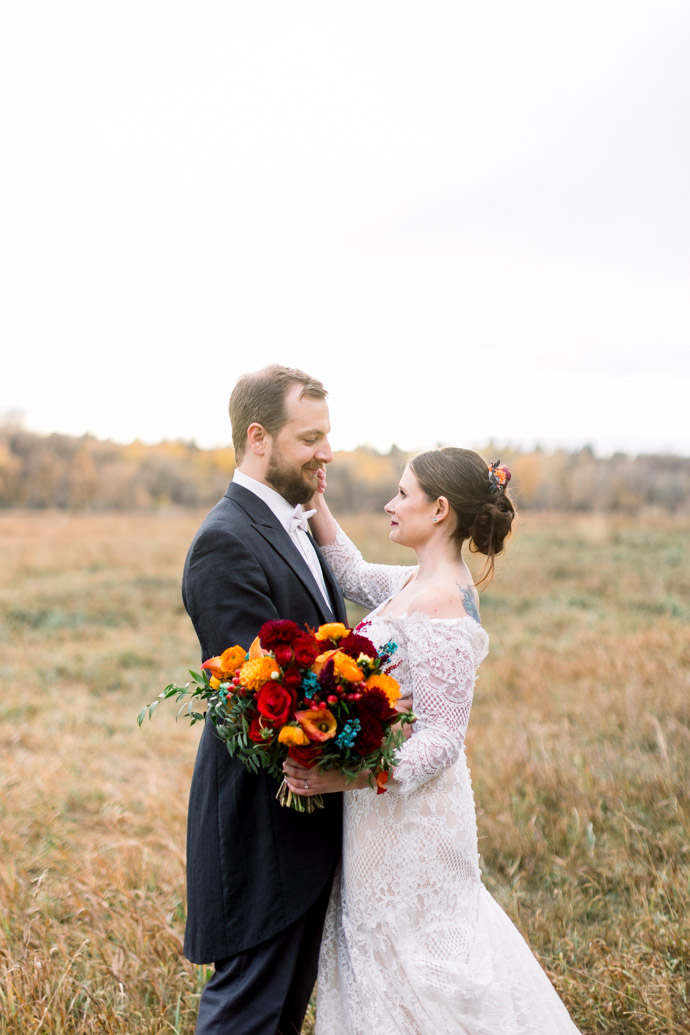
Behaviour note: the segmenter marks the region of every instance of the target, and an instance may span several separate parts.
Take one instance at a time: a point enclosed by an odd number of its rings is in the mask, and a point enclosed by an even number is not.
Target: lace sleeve
[[[464,740],[471,708],[476,671],[488,648],[488,635],[473,619],[433,620],[425,614],[417,612],[410,615],[406,624],[408,662],[413,699],[413,709],[417,718],[411,735],[400,749],[391,787],[403,794],[409,794],[441,770],[450,766],[458,759]]]
[[[414,566],[399,566],[369,563],[365,561],[357,548],[338,525],[336,538],[332,544],[320,547],[333,571],[345,597],[366,607],[373,608],[395,594],[405,583],[416,569]]]

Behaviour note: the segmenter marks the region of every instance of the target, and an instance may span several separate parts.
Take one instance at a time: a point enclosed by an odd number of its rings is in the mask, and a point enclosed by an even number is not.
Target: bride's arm
[[[325,499],[326,479],[325,472],[322,468],[318,473],[318,489],[312,498],[310,506],[316,511],[309,520],[310,531],[317,544],[322,548],[331,545],[335,540],[338,526],[330,511]]]
[[[320,489],[311,502],[317,513],[310,518],[310,530],[332,569],[344,595],[349,599],[369,608],[373,608],[396,593],[407,582],[416,567],[367,563],[357,548],[333,518]]]
[[[467,631],[456,623],[434,622],[425,614],[415,612],[408,620],[407,649],[413,696],[413,709],[417,718],[410,736],[398,751],[398,762],[388,787],[407,795],[457,761],[463,744],[470,713],[477,665],[486,648],[484,641],[478,653]]]

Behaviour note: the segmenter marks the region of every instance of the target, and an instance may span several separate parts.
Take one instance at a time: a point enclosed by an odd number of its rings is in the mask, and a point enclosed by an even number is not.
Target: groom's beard
[[[307,503],[315,493],[317,486],[316,470],[311,471],[307,468],[297,468],[289,466],[284,462],[280,453],[274,453],[270,459],[265,476],[267,480],[277,492],[293,506]]]

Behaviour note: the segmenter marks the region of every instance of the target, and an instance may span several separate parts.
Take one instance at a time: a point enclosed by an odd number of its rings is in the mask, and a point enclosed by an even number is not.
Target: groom
[[[208,722],[202,734],[190,791],[187,851],[188,912],[184,952],[193,963],[215,963],[215,972],[202,993],[195,1035],[299,1035],[315,979],[321,933],[333,875],[341,847],[341,796],[328,795],[323,810],[301,814],[276,802],[277,782],[263,771],[251,775],[238,760],[232,759]],[[302,509],[317,489],[318,471],[332,460],[327,394],[321,383],[296,369],[274,366],[241,377],[232,393],[229,406],[237,468],[225,496],[204,519],[189,549],[183,576],[183,600],[200,642],[203,661],[238,643],[247,649],[265,621],[281,618],[314,628],[330,620],[347,621],[342,596],[328,565],[308,533]]]

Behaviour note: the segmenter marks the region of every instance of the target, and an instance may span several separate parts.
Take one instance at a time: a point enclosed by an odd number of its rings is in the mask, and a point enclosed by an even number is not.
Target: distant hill
[[[75,437],[59,434],[40,435],[10,423],[0,426],[0,508],[127,509],[149,509],[170,506],[197,508],[210,506],[223,495],[234,468],[233,449],[199,449],[193,442],[165,441],[152,446],[136,441],[125,446],[90,436]],[[589,447],[573,452],[519,451],[491,446],[481,452],[489,461],[499,457],[512,471],[511,489],[519,507],[529,509],[632,511],[648,508],[690,512],[690,457],[617,454],[608,458],[597,457]],[[352,451],[337,453],[328,473],[329,499],[338,513],[378,511],[391,498],[408,455],[394,446],[386,455],[364,446]]]

